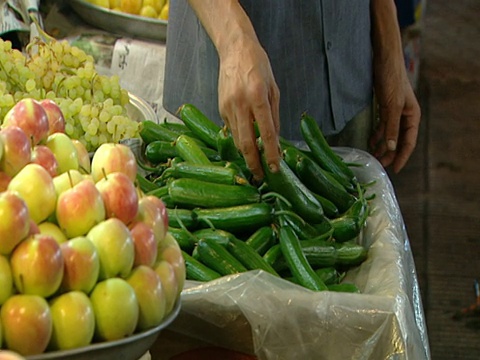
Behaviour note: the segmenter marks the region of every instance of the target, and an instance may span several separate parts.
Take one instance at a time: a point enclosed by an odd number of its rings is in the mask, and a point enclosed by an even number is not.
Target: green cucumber
[[[210,147],[216,150],[217,148],[217,136],[219,131],[221,127],[219,126],[209,119],[195,106],[192,104],[184,104],[179,108],[178,113],[179,117],[195,136],[201,140]]]
[[[147,120],[142,122],[139,134],[144,144],[148,145],[150,143],[154,141],[159,140],[169,142],[173,142],[177,138],[178,134],[172,131],[161,126],[157,123],[151,120]]]
[[[210,239],[200,239],[197,245],[197,249],[199,257],[202,263],[216,271],[222,275],[227,275],[241,273],[249,270],[228,251],[224,246]]]
[[[220,278],[222,275],[207,266],[188,254],[183,250],[182,253],[184,259],[186,271],[186,278],[190,280],[194,280],[199,281],[206,282],[214,280]]]
[[[194,209],[193,211],[199,222],[199,226],[203,224],[204,227],[211,227],[228,231],[235,234],[246,233],[252,233],[261,227],[271,225],[273,221],[273,207],[267,203],[261,202],[259,203],[255,203],[243,205],[217,208],[203,209]]]
[[[175,146],[177,153],[184,161],[189,162],[194,164],[198,164],[211,165],[211,161],[202,149],[198,144],[193,138],[186,135],[179,135],[175,142]]]
[[[169,195],[174,204],[181,207],[196,208],[194,207],[213,208],[242,205],[246,204],[255,203],[260,201],[260,193],[256,187],[249,185],[233,185],[219,184],[195,179],[185,178],[174,179],[168,186]]]
[[[279,276],[272,266],[265,261],[253,248],[248,245],[243,241],[232,237],[226,245],[227,250],[249,270],[262,270],[276,276]]]
[[[162,173],[162,179],[169,177],[180,178],[191,178],[209,182],[234,185],[235,184],[246,184],[248,183],[246,179],[238,174],[238,171],[230,167],[211,164],[207,165],[203,164],[194,164],[186,162],[174,163]]]
[[[245,241],[245,243],[254,249],[258,253],[261,255],[264,255],[266,251],[276,243],[276,235],[273,226],[263,226],[251,234]]]

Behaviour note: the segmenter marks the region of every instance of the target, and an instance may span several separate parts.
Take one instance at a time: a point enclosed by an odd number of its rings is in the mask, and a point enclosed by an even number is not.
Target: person
[[[370,151],[386,167],[391,166],[396,173],[404,167],[415,148],[420,122],[420,108],[413,89],[407,76],[394,0],[302,0],[171,0],[167,34],[163,107],[173,114],[183,103],[192,103],[214,122],[227,124],[254,177],[261,179],[264,174],[255,135],[254,121],[258,126],[268,167],[273,171],[278,171],[280,158],[279,137],[301,142],[299,121],[304,111],[315,118],[331,145],[350,146]],[[377,125],[373,121],[375,113],[379,118]]]

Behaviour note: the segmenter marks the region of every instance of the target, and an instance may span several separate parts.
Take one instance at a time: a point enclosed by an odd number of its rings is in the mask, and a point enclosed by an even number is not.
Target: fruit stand
[[[16,227],[0,225],[0,283],[10,290],[0,294],[2,330],[0,348],[18,351],[29,360],[70,359],[178,359],[184,352],[207,347],[229,349],[257,359],[344,358],[373,359],[430,359],[428,339],[415,268],[407,234],[392,185],[378,161],[366,152],[349,148],[331,148],[312,140],[323,135],[306,137],[319,131],[307,115],[302,116],[306,142],[284,145],[285,166],[278,176],[266,171],[267,190],[250,181],[236,149],[231,150],[232,138],[226,129],[210,124],[192,104],[183,105],[176,117],[161,110],[161,78],[146,78],[137,68],[149,71],[150,60],[157,65],[165,49],[163,39],[130,38],[109,23],[101,31],[82,21],[82,11],[99,11],[99,18],[113,14],[78,1],[77,14],[55,10],[45,16],[45,29],[68,40],[59,43],[35,24],[31,25],[32,40],[25,55],[15,52],[7,42],[1,42],[4,87],[0,107],[3,122],[0,131],[0,173],[9,175],[0,179],[0,211],[7,215],[17,201],[16,236],[5,235]],[[27,335],[14,325],[15,297],[36,296],[37,311],[43,311],[44,337],[27,349]],[[322,196],[314,197],[298,170],[299,162],[326,166],[316,174],[323,175],[330,186]],[[254,227],[271,229],[278,243],[276,255],[268,259],[267,240],[253,247]],[[321,252],[315,269],[304,245],[308,242],[307,229],[314,232]],[[60,314],[75,304],[88,316],[64,319]],[[82,277],[75,277],[74,255],[83,252]],[[50,164],[33,153],[42,145],[51,150]],[[234,237],[213,241],[207,239],[208,230]],[[38,266],[39,243],[50,266]],[[14,59],[23,59],[9,74],[3,67]],[[317,270],[334,270],[334,279],[323,278]],[[25,126],[18,113],[38,125]],[[304,155],[308,149],[326,162]],[[287,161],[287,150],[292,150],[294,165]],[[14,168],[9,167],[14,152],[24,159],[12,161]],[[251,217],[239,220],[246,206]],[[62,333],[79,339],[74,345]],[[261,211],[262,222],[253,224]],[[220,208],[224,218],[214,218]],[[227,256],[234,257],[229,264],[223,263]],[[35,274],[45,274],[43,284]],[[26,145],[19,151],[19,138]]]

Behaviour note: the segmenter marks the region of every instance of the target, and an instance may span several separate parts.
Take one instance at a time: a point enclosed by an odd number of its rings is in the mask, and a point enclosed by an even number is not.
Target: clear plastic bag
[[[376,198],[372,202],[373,211],[360,240],[369,250],[369,256],[362,265],[348,272],[344,281],[354,282],[362,294],[311,291],[261,271],[254,271],[225,277],[206,283],[188,281],[182,295],[182,310],[170,328],[174,332],[219,346],[254,354],[260,359],[376,359],[431,359],[423,309],[414,262],[406,230],[393,187],[385,171],[375,158],[363,151],[349,148],[334,148],[346,161],[363,165],[353,168],[359,180],[366,183],[374,181],[367,194],[376,193]]]

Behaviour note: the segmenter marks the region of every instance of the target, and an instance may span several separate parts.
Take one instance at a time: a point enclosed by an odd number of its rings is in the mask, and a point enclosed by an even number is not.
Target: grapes
[[[128,116],[125,105],[129,102],[128,92],[120,86],[120,80],[118,76],[107,76],[96,73],[94,59],[79,48],[71,45],[67,40],[57,40],[50,38],[47,42],[35,37],[27,46],[24,53],[12,48],[11,41],[0,39],[0,120],[4,118],[6,113],[21,99],[29,97],[39,100],[47,98],[56,102],[60,106],[66,121],[65,133],[72,138],[81,140],[90,152],[95,151],[102,143],[111,142],[117,142],[123,139],[139,136],[140,124]]]

